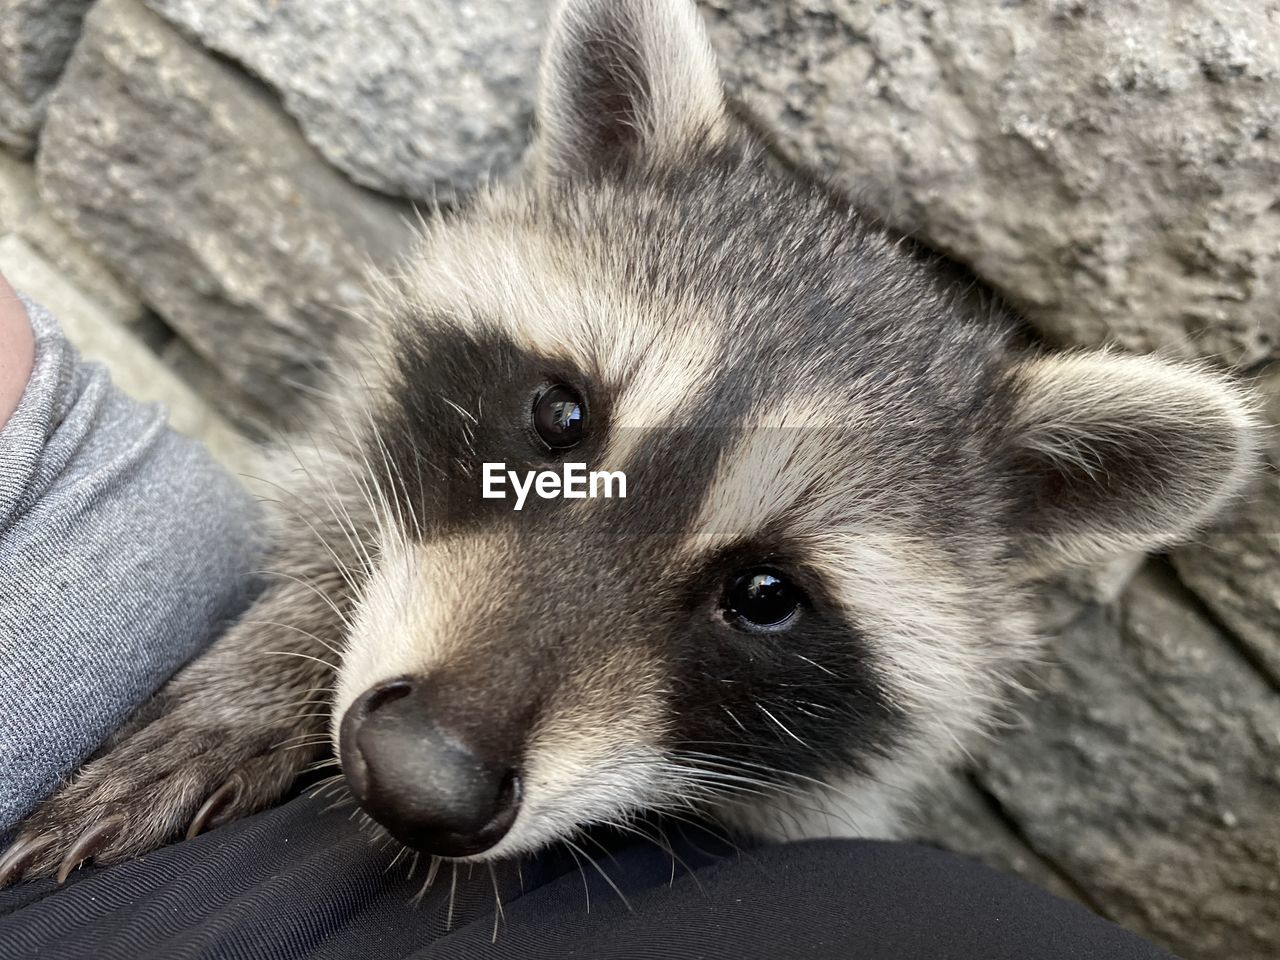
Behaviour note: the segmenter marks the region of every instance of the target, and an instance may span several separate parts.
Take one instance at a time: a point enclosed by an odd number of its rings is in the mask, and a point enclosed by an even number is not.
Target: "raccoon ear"
[[[554,18],[542,63],[538,112],[540,133],[534,161],[543,177],[572,176],[624,165],[643,153],[650,156],[674,155],[694,144],[715,142],[727,132],[727,113],[716,61],[693,0],[563,0]]]
[[[1009,442],[1015,468],[1030,486],[1027,553],[1035,575],[1076,563],[1092,563],[1126,551],[1155,549],[1178,542],[1206,522],[1247,483],[1255,463],[1259,429],[1252,398],[1231,380],[1196,366],[1102,352],[1032,358],[1013,371],[1015,397]]]

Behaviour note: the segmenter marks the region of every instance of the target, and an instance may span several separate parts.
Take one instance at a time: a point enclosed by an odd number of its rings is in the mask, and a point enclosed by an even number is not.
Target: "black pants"
[[[441,869],[420,899],[427,869],[421,862],[409,877],[410,861],[374,847],[346,810],[326,810],[326,801],[305,796],[272,811],[108,870],[85,868],[60,889],[47,880],[0,891],[0,960],[20,958],[167,960],[186,958],[315,958],[397,960],[401,958],[580,958],[588,960],[619,958],[769,958],[1052,960],[1136,960],[1169,955],[1074,904],[963,858],[921,846],[865,841],[818,841],[734,851],[709,835],[685,828],[665,830],[667,847],[634,838],[583,838],[577,851],[557,851],[516,867]]]

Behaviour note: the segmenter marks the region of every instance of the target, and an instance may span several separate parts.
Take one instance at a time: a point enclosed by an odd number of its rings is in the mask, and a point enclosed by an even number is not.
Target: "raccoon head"
[[[390,290],[367,398],[371,427],[361,462],[380,520],[339,673],[334,732],[348,782],[365,809],[402,842],[440,856],[494,857],[533,850],[591,823],[622,822],[642,811],[708,811],[765,833],[887,833],[909,787],[953,755],[999,697],[1009,669],[1028,651],[1027,582],[1056,566],[1174,542],[1238,491],[1252,455],[1247,402],[1226,380],[1201,369],[1111,353],[1031,354],[1013,345],[1010,319],[950,267],[872,221],[843,196],[779,164],[759,138],[727,108],[708,41],[689,0],[569,0],[556,16],[542,72],[538,133],[527,175],[429,223],[419,252]],[[486,463],[521,475],[573,465],[625,475],[626,497],[485,497]]]

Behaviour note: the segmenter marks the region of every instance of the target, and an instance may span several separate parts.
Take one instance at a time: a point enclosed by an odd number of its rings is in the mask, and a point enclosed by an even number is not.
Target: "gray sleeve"
[[[253,499],[196,443],[169,430],[161,408],[136,403],[113,386],[101,365],[82,363],[47,312],[24,299],[36,336],[35,370],[16,411],[0,433],[0,837],[15,824],[170,675],[242,611],[251,594],[258,555],[259,514]]]

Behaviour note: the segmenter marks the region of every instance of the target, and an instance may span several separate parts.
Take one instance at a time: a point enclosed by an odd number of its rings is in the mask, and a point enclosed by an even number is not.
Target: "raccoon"
[[[355,801],[393,839],[438,858],[487,859],[526,855],[586,827],[664,811],[695,812],[770,838],[824,835],[894,836],[919,787],[955,759],[1004,697],[1012,673],[1039,648],[1029,616],[1037,580],[1056,569],[1174,543],[1211,519],[1246,483],[1257,441],[1250,397],[1226,378],[1198,366],[1107,352],[1044,353],[1019,339],[1017,318],[953,266],[885,227],[819,178],[789,168],[725,97],[701,19],[690,0],[565,0],[555,14],[542,68],[536,137],[524,175],[427,219],[419,245],[397,275],[376,281],[377,299],[314,423],[276,457],[275,579],[242,621],[176,676],[69,782],[32,814],[0,866],[0,878],[66,874],[82,861],[115,862],[275,803],[305,769],[333,762]],[[527,499],[521,511],[481,490],[485,465],[553,472],[568,463],[626,475],[627,497]]]

